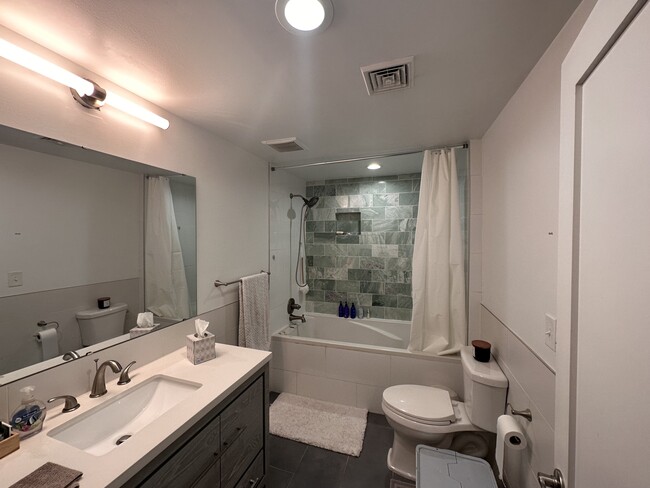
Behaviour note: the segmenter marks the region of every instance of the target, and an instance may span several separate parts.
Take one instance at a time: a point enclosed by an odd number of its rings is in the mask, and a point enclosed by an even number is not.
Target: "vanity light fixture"
[[[97,109],[106,104],[139,119],[154,125],[162,129],[166,129],[170,126],[168,120],[122,97],[104,89],[92,81],[85,79],[58,66],[5,40],[0,38],[0,57],[4,58],[32,71],[70,88],[74,99],[86,108]]]
[[[325,30],[331,23],[333,16],[333,6],[331,0],[276,0],[275,8],[276,16],[279,22],[288,32],[299,35],[310,35]]]
[[[380,164],[376,162],[372,162],[366,167],[370,170],[376,170],[381,168],[381,166]]]

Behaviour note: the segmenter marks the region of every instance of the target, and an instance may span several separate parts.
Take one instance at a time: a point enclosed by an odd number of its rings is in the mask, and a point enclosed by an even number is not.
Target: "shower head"
[[[315,206],[319,200],[319,197],[315,196],[311,198],[308,200],[303,196],[299,194],[295,194],[291,193],[289,198],[299,197],[303,200],[304,204],[305,205],[309,208],[311,208]]]

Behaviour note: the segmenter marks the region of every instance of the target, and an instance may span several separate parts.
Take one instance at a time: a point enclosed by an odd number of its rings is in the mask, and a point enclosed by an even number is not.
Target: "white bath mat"
[[[270,407],[270,433],[276,435],[337,452],[358,457],[361,453],[366,427],[368,410],[364,409],[311,399],[283,392]]]

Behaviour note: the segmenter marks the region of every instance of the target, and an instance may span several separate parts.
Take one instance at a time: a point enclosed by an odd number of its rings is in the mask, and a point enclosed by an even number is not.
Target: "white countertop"
[[[20,449],[0,460],[3,486],[8,486],[21,479],[48,461],[83,472],[79,487],[119,487],[152,460],[175,440],[249,378],[261,366],[270,361],[271,353],[221,344],[216,344],[217,358],[196,366],[188,361],[184,347],[132,371],[130,384],[117,386],[117,377],[107,383],[108,394],[92,400],[87,392],[77,398],[81,407],[72,413],[61,413],[62,405],[49,406],[42,432],[20,442]],[[135,434],[125,443],[102,456],[94,456],[48,436],[48,432],[157,374],[165,375],[202,384],[195,392]]]

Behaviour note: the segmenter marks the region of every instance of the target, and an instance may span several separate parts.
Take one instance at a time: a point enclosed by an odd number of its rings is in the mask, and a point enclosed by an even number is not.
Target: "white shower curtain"
[[[180,319],[189,318],[189,297],[182,253],[174,211],[169,179],[165,177],[148,177],[147,182],[147,195],[145,237],[145,287],[146,309],[159,316]]]
[[[455,154],[453,150],[434,151],[426,150],[424,156],[413,258],[412,290],[413,310],[409,350],[441,355],[455,353],[467,342],[464,260],[460,215],[460,207]]]

